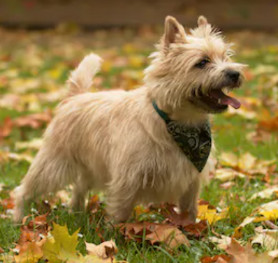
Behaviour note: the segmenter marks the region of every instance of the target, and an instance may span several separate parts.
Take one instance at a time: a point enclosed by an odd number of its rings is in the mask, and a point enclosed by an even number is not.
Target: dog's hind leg
[[[32,200],[40,196],[53,192],[55,192],[64,187],[68,184],[72,182],[72,178],[78,174],[78,172],[70,162],[60,155],[55,155],[49,148],[43,147],[39,152],[33,162],[28,172],[24,178],[20,186],[15,189],[15,202],[14,217],[14,221],[19,222],[22,218],[24,214],[24,208],[29,206]]]

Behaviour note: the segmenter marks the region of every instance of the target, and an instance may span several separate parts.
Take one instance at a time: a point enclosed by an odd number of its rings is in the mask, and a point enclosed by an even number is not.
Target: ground
[[[93,51],[100,55],[104,60],[101,72],[95,79],[92,92],[102,89],[134,89],[142,83],[143,70],[149,62],[147,57],[153,49],[161,30],[143,27],[138,30],[127,29],[115,30],[99,30],[95,32],[83,32],[74,26],[62,25],[53,30],[38,31],[10,30],[0,29],[0,225],[0,252],[5,262],[32,262],[49,260],[45,251],[46,245],[37,245],[43,252],[35,259],[21,256],[31,248],[25,245],[46,238],[48,232],[55,236],[53,222],[66,227],[71,234],[78,230],[76,237],[77,251],[86,255],[85,242],[98,244],[113,238],[119,250],[108,255],[109,260],[114,254],[114,261],[137,262],[214,262],[251,262],[252,253],[262,253],[264,262],[271,262],[275,256],[268,251],[275,251],[278,235],[276,221],[278,217],[278,186],[276,165],[278,152],[278,56],[277,35],[251,32],[236,32],[227,34],[227,39],[235,42],[235,60],[250,65],[245,71],[245,81],[242,87],[234,92],[243,104],[239,111],[230,110],[224,114],[212,117],[212,125],[216,147],[216,172],[212,174],[209,182],[202,190],[199,206],[198,224],[181,224],[171,205],[165,203],[159,207],[137,207],[131,220],[135,225],[126,225],[124,230],[106,220],[104,209],[105,197],[100,193],[91,193],[90,207],[86,213],[69,213],[68,203],[71,193],[70,188],[59,193],[59,197],[50,197],[48,201],[34,204],[27,219],[22,224],[13,224],[11,218],[13,203],[13,189],[20,183],[41,143],[41,136],[52,116],[55,107],[66,90],[65,82],[70,70],[74,68],[86,53]],[[165,234],[165,225],[173,227],[174,234],[184,236],[174,245],[161,237],[151,238],[155,221],[157,227],[163,226],[161,231]],[[264,241],[268,236],[268,228],[277,235],[272,237],[271,245],[255,238],[261,234]],[[243,249],[241,259],[245,257],[247,261],[238,261],[236,245]],[[253,216],[249,224],[239,226],[248,216]],[[33,234],[30,238],[22,237],[27,230]],[[261,205],[274,201],[264,210]],[[247,246],[253,239],[252,250]],[[57,262],[68,261],[62,257]],[[34,233],[42,234],[39,239]],[[38,225],[45,227],[43,231]]]

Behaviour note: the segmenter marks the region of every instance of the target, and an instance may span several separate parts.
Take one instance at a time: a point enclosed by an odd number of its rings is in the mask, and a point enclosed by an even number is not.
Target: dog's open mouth
[[[216,113],[225,111],[228,107],[229,105],[234,108],[237,109],[241,106],[241,103],[235,98],[231,96],[227,95],[227,92],[235,87],[231,88],[218,88],[212,89],[206,94],[202,93],[199,89],[199,94],[191,101],[195,104],[203,108],[209,112],[214,112]]]
[[[241,105],[241,104],[236,98],[229,96],[224,93],[222,89],[213,89],[207,94],[209,95],[205,95],[201,96],[201,99],[206,102],[208,103],[212,103],[216,106],[227,106],[229,105],[236,109],[238,109]]]

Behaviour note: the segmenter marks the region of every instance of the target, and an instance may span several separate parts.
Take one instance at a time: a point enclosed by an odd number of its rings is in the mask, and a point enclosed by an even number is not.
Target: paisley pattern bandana
[[[209,122],[206,122],[203,126],[193,127],[187,126],[176,121],[170,119],[168,115],[163,111],[158,108],[158,107],[154,100],[152,103],[155,110],[165,122],[168,131],[171,135],[180,148],[187,157],[193,164],[200,173],[203,169],[209,156],[211,148],[211,132]]]

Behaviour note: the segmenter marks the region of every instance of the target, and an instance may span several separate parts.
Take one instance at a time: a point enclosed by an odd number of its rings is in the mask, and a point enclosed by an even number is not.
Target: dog
[[[72,73],[68,81],[69,95],[59,104],[55,116],[45,132],[43,145],[36,156],[20,186],[16,188],[14,220],[19,222],[24,214],[24,207],[36,198],[51,192],[54,193],[69,184],[73,184],[73,190],[71,204],[74,209],[83,209],[87,192],[91,189],[105,192],[107,197],[106,208],[109,215],[119,222],[126,221],[129,217],[134,206],[139,203],[147,203],[170,202],[179,205],[180,212],[187,211],[193,221],[197,215],[197,202],[202,181],[209,173],[212,142],[209,123],[209,115],[223,112],[230,106],[239,109],[240,103],[237,99],[227,95],[227,91],[240,87],[243,79],[242,64],[232,62],[231,58],[233,54],[230,44],[225,43],[220,33],[213,28],[203,16],[198,17],[198,26],[187,34],[184,28],[175,18],[168,16],[165,20],[165,30],[155,52],[150,55],[151,62],[144,72],[144,86],[131,91],[106,91],[93,93],[89,92],[93,76],[99,71],[102,59],[94,54],[87,55]]]

